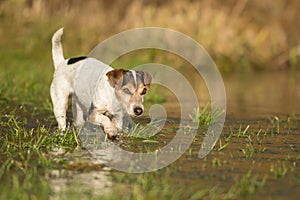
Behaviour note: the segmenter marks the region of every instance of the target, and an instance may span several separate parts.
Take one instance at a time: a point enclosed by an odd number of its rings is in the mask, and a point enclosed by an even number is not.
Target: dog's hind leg
[[[68,98],[70,93],[70,89],[67,87],[62,87],[58,88],[58,85],[52,82],[50,90],[50,93],[53,105],[54,114],[58,124],[58,128],[63,131],[65,131],[66,127],[66,114],[68,106]]]
[[[73,100],[72,107],[73,105],[73,112],[75,120],[74,122],[76,127],[82,126],[84,124],[86,116],[80,104],[77,100]]]

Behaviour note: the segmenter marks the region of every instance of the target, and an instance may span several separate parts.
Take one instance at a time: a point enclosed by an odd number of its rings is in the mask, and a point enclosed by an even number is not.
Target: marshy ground
[[[299,198],[300,173],[299,169],[300,161],[299,151],[300,147],[300,116],[296,113],[287,114],[289,110],[285,111],[280,109],[279,113],[275,112],[277,106],[267,105],[272,109],[268,110],[262,105],[256,105],[245,108],[235,105],[241,100],[234,98],[228,102],[229,112],[220,138],[212,151],[203,159],[198,158],[199,149],[209,124],[211,115],[208,110],[202,117],[200,121],[200,128],[191,146],[178,160],[167,167],[157,171],[143,174],[135,174],[116,171],[96,162],[81,144],[77,132],[71,127],[67,134],[63,136],[57,131],[49,100],[29,102],[17,104],[9,99],[2,96],[1,101],[1,138],[1,167],[0,171],[1,181],[1,199],[23,199],[32,198],[45,199],[50,197],[54,199],[67,198],[80,199],[84,198],[125,199],[151,199],[155,198],[170,199],[238,199],[243,198],[268,199]],[[150,152],[167,144],[174,136],[178,127],[179,119],[172,117],[167,122],[163,130],[158,134],[150,139],[140,140],[124,136],[115,143],[124,149],[137,152]],[[3,94],[25,99],[29,98],[18,94],[5,92]],[[274,93],[279,94],[281,89],[279,86]],[[41,87],[47,90],[47,84]],[[174,104],[171,109],[174,116]],[[140,120],[142,124],[148,120]],[[248,112],[255,115],[247,116]],[[280,101],[273,98],[273,102]],[[29,78],[27,82],[34,81]],[[10,91],[11,87],[5,88]],[[30,96],[34,99],[39,97]],[[289,98],[284,100],[289,102]],[[30,90],[35,87],[31,86]]]
[[[52,1],[44,11],[43,2],[30,4],[30,1],[0,1],[0,140],[0,199],[299,199],[300,195],[300,103],[300,93],[299,52],[293,22],[299,4],[296,0],[286,4],[282,1],[276,1],[268,14],[263,14],[270,4],[253,1],[247,4],[233,3],[215,5],[203,0],[201,4],[186,3],[167,4],[151,3],[140,4],[136,1],[125,8],[131,10],[123,21],[119,17],[108,20],[113,23],[121,22],[116,26],[106,26],[96,21],[90,21],[85,29],[74,30],[74,24],[86,24],[86,15],[78,21],[74,18],[81,4],[76,3]],[[50,38],[54,31],[62,26],[66,26],[65,43],[66,55],[76,56],[82,52],[88,51],[108,36],[121,30],[138,26],[166,26],[173,15],[169,10],[179,13],[177,21],[173,21],[168,28],[176,28],[188,34],[201,43],[205,39],[204,46],[213,56],[220,67],[227,93],[227,115],[222,133],[213,150],[203,159],[198,158],[198,153],[212,116],[209,109],[204,112],[200,120],[200,127],[190,148],[176,161],[167,167],[154,172],[139,174],[121,172],[109,168],[104,164],[96,162],[81,144],[78,133],[72,125],[66,134],[62,135],[57,130],[49,94],[49,87],[53,71],[51,56]],[[145,140],[124,136],[114,143],[124,149],[139,152],[149,152],[153,149],[161,148],[173,138],[178,128],[180,109],[173,95],[154,85],[145,100],[147,110],[153,103],[159,103],[165,107],[169,115],[165,126],[162,131],[152,138]],[[126,55],[112,64],[116,67],[123,66],[130,68],[141,63],[154,62],[162,63],[172,66],[186,76],[197,92],[202,109],[209,101],[209,94],[202,79],[191,70],[189,64],[173,55],[154,51],[141,51]],[[203,8],[201,26],[189,26],[198,20],[192,16]],[[143,21],[133,21],[134,12],[141,13],[144,8]],[[236,17],[230,24],[226,23],[227,16]],[[158,16],[151,20],[155,9],[160,9]],[[94,2],[85,7],[85,12],[94,7]],[[148,118],[146,116],[138,122],[145,124]],[[121,1],[115,1],[117,8],[121,7]],[[229,15],[233,9],[240,15]],[[70,109],[69,122],[71,123],[72,114]],[[207,27],[206,31],[201,32],[201,27]],[[187,26],[181,19],[187,19]],[[225,29],[224,35],[218,34]],[[99,11],[96,15],[100,18],[101,14]],[[214,46],[214,41],[219,44]]]

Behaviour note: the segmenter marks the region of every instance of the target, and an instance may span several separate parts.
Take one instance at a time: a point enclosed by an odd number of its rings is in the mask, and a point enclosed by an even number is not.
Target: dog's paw
[[[107,134],[108,138],[113,139],[118,139],[119,135],[118,129],[115,127],[108,127],[104,128],[105,133]]]

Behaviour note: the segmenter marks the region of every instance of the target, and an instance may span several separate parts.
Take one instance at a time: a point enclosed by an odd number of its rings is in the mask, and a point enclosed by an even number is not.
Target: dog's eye
[[[132,94],[128,88],[125,88],[124,87],[123,92],[129,95],[131,95]]]
[[[141,95],[145,95],[147,91],[147,89],[145,87],[141,93]]]

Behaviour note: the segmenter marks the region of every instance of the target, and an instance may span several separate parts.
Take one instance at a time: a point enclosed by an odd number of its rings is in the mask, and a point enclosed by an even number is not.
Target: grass
[[[1,123],[1,155],[6,159],[1,161],[3,164],[1,169],[2,175],[6,170],[15,169],[20,170],[25,173],[33,166],[51,167],[60,164],[61,160],[50,156],[51,152],[58,147],[69,151],[73,149],[78,145],[76,137],[76,133],[72,134],[72,132],[63,136],[61,136],[59,132],[53,130],[53,128],[45,126],[41,124],[34,128],[28,128],[25,120],[16,119],[15,117],[11,116],[6,118],[2,118]]]
[[[265,184],[267,180],[267,176],[264,176],[261,180],[257,175],[253,175],[253,174],[251,170],[244,175],[240,178],[235,180],[235,182],[231,187],[228,193],[226,194],[225,199],[234,199],[238,197],[252,197],[256,190],[257,190],[263,187]]]
[[[286,166],[285,167],[285,163],[276,163],[278,164],[271,165],[270,169],[270,173],[276,177],[279,178],[283,177],[287,174],[288,170]]]
[[[217,118],[221,116],[221,115],[225,112],[217,108],[211,111],[210,108],[211,104],[209,103],[206,104],[206,105],[199,109],[200,108],[195,108],[192,114],[189,116],[193,123],[195,123],[199,125],[200,126],[205,126],[207,127],[215,123],[216,123]]]
[[[19,174],[17,173],[3,177],[2,175],[1,180],[0,198],[3,199],[47,199],[51,193],[51,190],[46,179],[39,173],[37,168],[35,168],[30,170],[25,174]]]
[[[131,137],[142,138],[147,140],[154,136],[158,133],[160,132],[163,127],[165,123],[166,119],[155,119],[157,120],[152,120],[148,123],[145,126],[139,123],[135,124],[130,133],[129,134]]]

